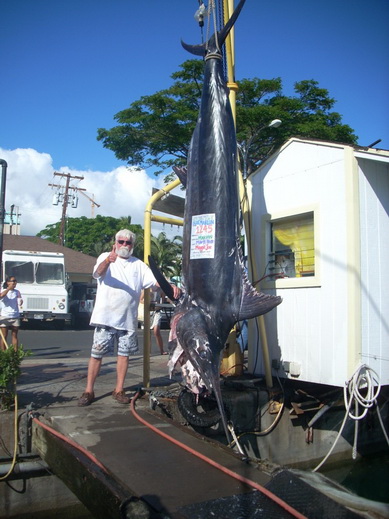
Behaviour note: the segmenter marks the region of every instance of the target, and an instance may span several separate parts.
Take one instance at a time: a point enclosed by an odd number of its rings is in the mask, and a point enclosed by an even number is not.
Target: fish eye
[[[199,353],[199,355],[202,360],[206,360],[207,358],[207,351],[205,350],[201,350]]]

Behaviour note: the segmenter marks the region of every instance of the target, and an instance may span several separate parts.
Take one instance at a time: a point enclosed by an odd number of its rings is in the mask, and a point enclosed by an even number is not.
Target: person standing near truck
[[[8,276],[3,285],[3,289],[0,294],[0,332],[2,336],[1,339],[1,350],[7,350],[7,340],[8,330],[11,330],[12,340],[12,345],[16,351],[18,347],[18,333],[20,326],[20,308],[23,303],[22,297],[20,291],[16,289],[17,279],[13,276]]]

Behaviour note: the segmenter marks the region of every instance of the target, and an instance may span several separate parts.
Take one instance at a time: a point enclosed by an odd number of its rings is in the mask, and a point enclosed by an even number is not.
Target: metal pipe
[[[0,163],[2,167],[1,183],[0,202],[0,280],[2,276],[2,267],[3,245],[4,224],[5,214],[5,191],[6,185],[7,167],[7,163],[4,159],[0,159]]]
[[[42,460],[43,461],[31,461],[17,462],[13,468],[12,472],[7,480],[23,479],[27,477],[35,477],[45,475],[51,475],[48,464]],[[3,477],[8,474],[12,467],[12,463],[0,463],[0,477]]]
[[[230,102],[235,123],[236,123],[236,94],[238,87],[235,81],[235,60],[234,33],[232,28],[226,40],[228,79],[228,86],[230,89]],[[267,334],[264,316],[262,315],[256,318],[260,335],[263,355],[266,385],[270,389],[273,385],[269,348],[267,338]],[[247,238],[250,248],[252,239],[250,221],[250,207],[246,195],[243,176],[241,167],[239,167],[237,180],[240,203]],[[223,0],[225,24],[228,21],[234,9],[233,0]],[[255,260],[252,257],[250,262],[252,275],[251,279],[257,279]]]
[[[151,253],[151,221],[155,221],[163,223],[171,223],[177,225],[181,225],[183,224],[182,220],[178,220],[166,217],[154,216],[152,214],[153,207],[156,202],[180,184],[180,180],[177,179],[158,191],[150,198],[145,210],[144,221],[144,262],[148,265],[148,258]],[[148,288],[144,293],[144,337],[143,360],[143,387],[150,387],[150,360],[151,346],[150,323],[150,292]]]

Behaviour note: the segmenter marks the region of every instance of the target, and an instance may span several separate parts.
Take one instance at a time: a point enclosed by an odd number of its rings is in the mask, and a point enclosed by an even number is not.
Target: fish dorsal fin
[[[258,292],[252,285],[248,279],[246,274],[244,271],[243,278],[243,289],[241,302],[241,306],[239,312],[239,321],[256,317],[267,313],[282,302],[282,298],[278,296],[274,296],[269,294],[265,294],[262,292]]]

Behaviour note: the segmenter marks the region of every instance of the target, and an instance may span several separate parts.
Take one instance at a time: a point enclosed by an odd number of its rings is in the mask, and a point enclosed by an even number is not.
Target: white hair
[[[118,231],[115,236],[115,240],[117,241],[119,237],[127,238],[127,239],[131,240],[133,245],[135,244],[136,239],[136,235],[131,231],[127,229],[123,229],[123,230]]]

